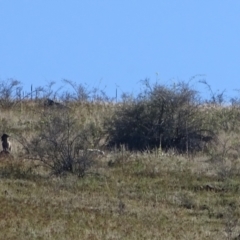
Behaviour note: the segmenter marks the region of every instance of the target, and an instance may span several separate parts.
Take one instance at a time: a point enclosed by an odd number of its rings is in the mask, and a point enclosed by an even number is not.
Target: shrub
[[[173,148],[181,152],[188,151],[197,151],[203,149],[203,143],[208,142],[213,139],[214,133],[207,128],[204,123],[204,115],[200,110],[197,92],[191,89],[188,84],[182,83],[168,87],[156,84],[152,87],[146,81],[146,87],[143,93],[139,94],[136,98],[125,96],[122,103],[116,109],[114,116],[110,119],[106,121],[106,127],[110,137],[109,145],[111,146],[124,144],[127,145],[130,150],[142,150],[148,148],[153,149],[151,148],[159,147],[163,149],[169,149]]]
[[[31,158],[39,160],[46,166],[51,170],[52,174],[59,175],[63,174],[67,172],[75,173],[80,176],[84,176],[86,170],[90,168],[93,163],[93,157],[85,151],[79,156],[79,148],[86,146],[85,140],[86,134],[82,134],[83,129],[79,126],[76,116],[75,118],[68,109],[51,109],[50,111],[46,111],[43,115],[41,119],[35,127],[35,133],[30,141],[22,141],[24,146]]]
[[[21,89],[22,91],[21,83],[18,81],[13,79],[9,79],[6,81],[0,81],[0,107],[3,109],[8,109],[12,107],[17,103],[18,103],[21,98]]]

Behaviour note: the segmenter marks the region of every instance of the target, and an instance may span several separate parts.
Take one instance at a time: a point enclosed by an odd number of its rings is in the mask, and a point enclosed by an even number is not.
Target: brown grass
[[[221,152],[216,153],[209,156],[202,153],[194,156],[174,155],[155,152],[130,153],[124,150],[117,152],[107,152],[106,156],[99,158],[97,162],[87,173],[83,179],[69,173],[62,177],[54,177],[50,175],[48,170],[38,162],[29,160],[18,152],[21,147],[19,143],[19,149],[15,149],[11,158],[0,158],[0,239],[99,239],[213,239],[233,239],[240,234],[238,220],[240,216],[239,193],[240,167],[239,157],[234,156],[234,163]],[[23,107],[21,112],[15,113],[11,111],[4,113],[0,119],[12,117],[13,126],[9,123],[9,130],[13,137],[12,141],[17,143],[14,134],[30,134],[35,129],[28,126],[28,121],[34,122],[40,117],[39,112],[32,109],[30,120],[26,117],[30,110]],[[96,121],[100,121],[102,115],[110,114],[111,110],[98,106],[97,110],[85,108],[75,110],[79,116],[85,116],[85,121],[94,120],[94,116],[98,116]],[[98,115],[93,112],[98,110]],[[225,170],[226,174],[221,173]]]
[[[220,181],[209,163],[194,160],[190,162],[183,157],[157,157],[150,154],[140,155],[135,154],[125,161],[124,167],[118,166],[109,167],[105,159],[100,160],[99,166],[92,170],[92,174],[88,174],[85,178],[80,179],[73,175],[68,175],[61,178],[55,178],[45,174],[44,168],[25,161],[19,162],[15,160],[1,162],[0,200],[1,204],[0,215],[0,239],[7,239],[225,239],[229,236],[236,236],[240,231],[236,222],[231,228],[229,226],[234,219],[239,218],[239,197],[238,176],[226,181]],[[111,153],[107,158],[111,158]],[[212,186],[209,190],[207,186]]]

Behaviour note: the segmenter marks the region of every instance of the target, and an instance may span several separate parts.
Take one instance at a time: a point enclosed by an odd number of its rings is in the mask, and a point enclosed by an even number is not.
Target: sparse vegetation
[[[5,95],[0,93],[1,104],[0,127],[2,132],[10,135],[14,151],[10,154],[0,155],[0,239],[155,239],[238,239],[240,235],[239,219],[240,213],[239,197],[240,165],[239,138],[240,122],[240,107],[238,98],[234,98],[231,105],[224,105],[224,95],[214,96],[208,101],[200,100],[198,93],[183,83],[172,86],[150,85],[147,81],[145,90],[136,97],[125,95],[120,103],[114,103],[99,91],[90,91],[82,86],[65,80],[74,90],[73,94],[66,92],[55,92],[51,90],[52,84],[45,89],[40,87],[33,91],[36,95],[26,94],[24,99],[13,95],[4,100]],[[106,155],[100,155],[86,149],[103,149]],[[43,104],[48,98],[59,104]],[[2,92],[19,85],[4,85],[6,89]]]

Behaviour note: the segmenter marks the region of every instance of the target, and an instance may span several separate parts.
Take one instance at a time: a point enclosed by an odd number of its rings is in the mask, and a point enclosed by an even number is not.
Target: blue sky
[[[11,78],[17,79],[23,83],[25,89],[30,89],[31,84],[35,86],[44,86],[54,80],[58,85],[62,85],[61,79],[67,79],[77,83],[82,83],[90,88],[97,87],[105,90],[109,96],[114,96],[116,87],[120,92],[138,93],[141,88],[140,80],[147,78],[152,82],[158,81],[159,83],[168,84],[179,81],[187,81],[195,75],[204,75],[194,79],[191,84],[205,95],[207,89],[197,80],[205,79],[211,86],[214,91],[226,90],[226,96],[239,95],[235,90],[240,88],[240,0],[234,0],[204,0],[200,1],[194,0],[65,0],[0,0],[0,80]]]

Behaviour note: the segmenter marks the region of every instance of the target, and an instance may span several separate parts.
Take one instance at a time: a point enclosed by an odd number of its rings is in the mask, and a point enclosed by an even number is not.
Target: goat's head
[[[1,138],[1,139],[3,142],[8,140],[7,139],[9,136],[10,138],[10,136],[4,133]]]

